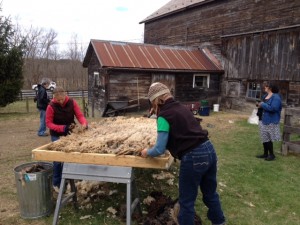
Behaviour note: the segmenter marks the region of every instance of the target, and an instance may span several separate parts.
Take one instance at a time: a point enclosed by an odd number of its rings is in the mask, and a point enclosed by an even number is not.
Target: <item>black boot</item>
[[[267,158],[264,159],[267,161],[271,161],[275,160],[275,155],[274,154],[270,154],[270,156],[269,154]]]
[[[272,142],[268,142],[267,144],[268,146],[268,150],[269,154],[267,158],[265,158],[265,160],[270,161],[271,161],[275,160],[275,156],[273,150],[273,143]]]
[[[268,151],[267,147],[268,147],[267,143],[263,143],[264,150],[264,154],[255,156],[258,158],[261,158],[266,159],[268,156]]]

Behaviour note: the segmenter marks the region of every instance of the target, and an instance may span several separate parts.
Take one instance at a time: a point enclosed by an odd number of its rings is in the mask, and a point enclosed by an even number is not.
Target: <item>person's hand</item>
[[[258,100],[256,102],[256,107],[259,108],[261,107],[261,102],[262,101]]]
[[[66,135],[70,135],[72,131],[75,127],[75,123],[74,125],[73,123],[69,125],[65,125],[64,130],[64,134]]]
[[[64,127],[64,135],[66,135],[70,134],[69,127],[70,126],[66,125]]]
[[[69,130],[71,131],[75,128],[75,124],[73,123],[72,122],[69,126]]]
[[[72,133],[71,132],[69,129],[69,125],[65,125],[64,130],[64,135],[68,135]]]
[[[146,158],[147,156],[147,149],[143,149],[141,152],[141,157]]]

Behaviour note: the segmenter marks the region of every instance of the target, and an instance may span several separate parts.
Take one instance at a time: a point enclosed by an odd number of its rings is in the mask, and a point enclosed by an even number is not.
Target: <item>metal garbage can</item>
[[[52,193],[52,185],[53,167],[51,163],[39,162],[33,162],[29,163],[23,164],[14,168],[15,178],[16,185],[21,217],[28,219],[32,219],[42,217],[51,214],[54,207]],[[37,165],[42,169],[38,172],[26,172],[28,168],[33,168]]]

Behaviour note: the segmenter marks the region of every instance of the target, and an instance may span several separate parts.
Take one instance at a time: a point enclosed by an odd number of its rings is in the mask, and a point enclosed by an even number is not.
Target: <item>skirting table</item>
[[[75,185],[74,180],[88,180],[110,182],[119,183],[123,183],[127,185],[126,192],[126,225],[131,225],[131,216],[137,205],[139,210],[141,214],[141,211],[137,190],[135,186],[133,171],[133,167],[109,166],[87,164],[69,163],[64,163],[62,175],[61,187],[58,196],[55,209],[53,221],[53,225],[56,225],[58,222],[60,209],[72,198],[73,202],[75,208],[77,208],[77,202],[76,189]],[[66,180],[70,181],[71,190],[70,194],[63,198],[63,194],[66,186]],[[133,192],[136,196],[133,202],[131,198]]]

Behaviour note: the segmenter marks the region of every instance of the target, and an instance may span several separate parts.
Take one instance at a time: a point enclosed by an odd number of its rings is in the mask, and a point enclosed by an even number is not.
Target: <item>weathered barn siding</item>
[[[300,1],[294,0],[275,0],[271,1],[253,0],[217,0],[179,12],[153,21],[145,22],[144,39],[144,43],[171,45],[194,46],[198,46],[206,42],[212,42],[217,45],[221,45],[221,35],[227,35],[282,27],[300,24]]]
[[[288,97],[289,95],[288,103],[289,101],[291,105],[300,105],[300,82],[291,82],[289,86],[289,94]]]
[[[271,1],[253,0],[219,0],[217,1],[207,1],[200,4],[182,9],[175,13],[170,13],[166,16],[162,16],[145,20],[144,42],[154,44],[175,45],[199,47],[206,46],[221,60],[224,67],[225,75],[221,85],[221,89],[222,97],[226,98],[226,105],[235,105],[241,109],[245,109],[245,104],[249,101],[252,106],[254,99],[247,98],[247,92],[250,81],[261,84],[265,80],[278,82],[281,94],[283,98],[283,102],[289,105],[295,105],[299,104],[299,92],[297,92],[295,87],[299,88],[300,76],[300,41],[299,37],[300,23],[300,1],[292,0],[275,0]]]
[[[193,82],[193,74],[177,74],[176,79],[176,89],[175,98],[178,99],[183,102],[198,102],[202,100],[206,99],[211,103],[209,104],[218,103],[218,99],[217,97],[220,93],[220,84],[221,78],[219,74],[211,74],[210,77],[210,87],[206,89],[193,88],[192,86]]]
[[[89,101],[94,110],[101,115],[104,111],[109,101],[133,101],[140,104],[140,108],[145,108],[145,101],[147,95],[146,91],[147,91],[151,83],[151,73],[147,73],[134,71],[118,71],[103,69],[97,69],[97,64],[94,64],[89,75]],[[100,85],[96,85],[94,77],[94,71],[99,71],[99,78],[104,84]]]
[[[225,80],[249,81],[262,84],[264,80],[269,80],[277,84],[279,88],[283,103],[287,105],[299,105],[299,95],[293,94],[291,90],[293,89],[291,81],[300,81],[300,28],[297,29],[289,30],[289,29],[259,33],[234,36],[235,37],[224,37],[222,43],[222,54],[225,59],[224,62]],[[243,90],[247,91],[247,83],[245,88],[240,90],[240,97],[247,99],[247,95]],[[236,88],[242,88],[242,86]]]
[[[95,86],[95,82],[94,73],[95,71],[99,71],[99,73],[101,76],[105,76],[105,72],[104,71],[100,72],[99,70],[100,66],[100,64],[95,53],[96,52],[92,52],[91,60],[89,66],[87,67],[88,69],[88,101],[91,106],[92,106],[92,112],[93,114],[95,110],[99,110],[104,107],[105,103],[105,92],[101,91],[103,87],[97,86]]]
[[[170,90],[172,95],[175,96],[176,92],[175,87],[175,74],[173,73],[163,73],[157,72],[159,73],[153,73],[152,76],[152,82],[150,83],[159,82],[160,82],[166,85]]]
[[[300,52],[300,27],[296,30],[285,30],[262,33],[238,36],[222,38],[222,55],[229,60],[225,60],[224,68],[225,72],[225,78],[230,79],[235,78],[239,79],[262,80],[286,80],[284,81],[300,80],[299,60]]]
[[[134,71],[118,72],[115,71],[109,74],[109,86],[108,90],[109,90],[108,96],[109,95],[108,99],[112,101],[119,100],[136,100],[140,98],[144,98],[147,97],[147,90],[148,90],[151,83],[151,73],[135,72]]]

